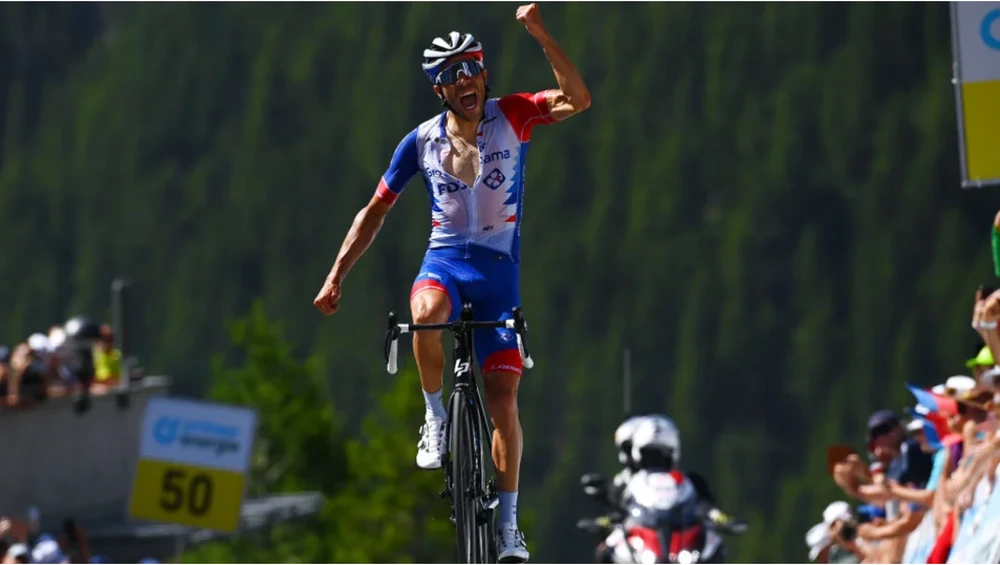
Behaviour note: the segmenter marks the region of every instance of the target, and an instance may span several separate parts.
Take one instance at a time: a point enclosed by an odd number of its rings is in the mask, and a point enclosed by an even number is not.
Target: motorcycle
[[[649,472],[642,470],[631,477],[627,489],[630,494],[624,507],[610,499],[608,481],[598,473],[587,473],[580,478],[584,493],[609,507],[609,514],[600,518],[580,520],[576,527],[604,538],[597,551],[597,560],[601,563],[640,563],[644,564],[665,563],[723,563],[725,551],[720,533],[712,522],[700,514],[698,507],[699,497],[691,482],[680,472]]]

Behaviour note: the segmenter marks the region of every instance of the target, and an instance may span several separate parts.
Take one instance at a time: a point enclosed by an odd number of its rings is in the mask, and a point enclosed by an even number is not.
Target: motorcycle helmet
[[[681,450],[679,432],[672,420],[664,416],[652,416],[644,419],[637,427],[632,437],[631,457],[640,468],[673,468],[677,466],[680,460]]]
[[[624,466],[631,466],[633,462],[631,457],[632,445],[632,437],[636,428],[643,420],[644,416],[634,416],[625,420],[616,430],[614,434],[614,442],[617,449],[619,462]]]
[[[65,334],[67,339],[80,340],[78,341],[96,339],[101,338],[100,325],[88,316],[80,315],[69,319],[64,325]]]

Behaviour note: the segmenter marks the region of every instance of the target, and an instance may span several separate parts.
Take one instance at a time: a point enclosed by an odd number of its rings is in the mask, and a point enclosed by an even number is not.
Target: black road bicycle
[[[527,327],[519,306],[512,310],[512,319],[501,321],[473,321],[472,305],[464,304],[458,321],[441,324],[414,324],[398,323],[395,312],[389,312],[385,349],[386,368],[391,375],[397,372],[398,339],[401,334],[417,331],[434,330],[450,330],[455,336],[453,377],[454,381],[447,408],[448,420],[443,444],[442,465],[445,471],[445,489],[439,494],[444,498],[452,498],[452,520],[456,527],[459,563],[478,564],[496,562],[493,521],[494,512],[499,502],[495,476],[486,479],[484,460],[486,454],[491,454],[493,430],[477,387],[473,366],[473,330],[483,328],[503,328],[514,331],[525,368],[530,368],[534,365],[527,348]]]

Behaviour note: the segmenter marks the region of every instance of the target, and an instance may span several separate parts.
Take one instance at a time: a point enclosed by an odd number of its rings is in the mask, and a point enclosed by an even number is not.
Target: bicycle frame
[[[476,380],[473,365],[473,351],[472,328],[466,325],[460,330],[455,332],[455,345],[453,349],[453,358],[455,362],[453,370],[453,385],[447,408],[449,422],[454,421],[452,398],[460,394],[471,402],[478,421],[475,432],[478,448],[481,454],[491,451],[493,429],[491,421],[488,417]],[[451,447],[451,426],[446,426],[443,445],[442,465],[445,470],[446,482],[445,490],[440,493],[443,499],[452,495],[452,481],[450,463]],[[477,493],[477,499],[486,495],[494,498],[484,504],[482,510],[492,510],[497,502],[492,492]],[[472,322],[472,309],[466,305],[462,311],[460,320],[467,323]],[[483,443],[490,446],[489,450],[484,449]],[[481,462],[484,457],[479,457],[476,462]],[[484,436],[479,438],[479,432]],[[483,468],[478,471],[484,472]]]

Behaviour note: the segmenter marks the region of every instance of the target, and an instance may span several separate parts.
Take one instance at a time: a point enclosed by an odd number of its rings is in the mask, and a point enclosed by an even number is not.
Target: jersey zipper
[[[478,154],[477,153],[476,158],[479,162],[477,175],[472,185],[468,187],[469,193],[469,198],[473,204],[469,206],[470,214],[469,233],[467,237],[466,246],[466,257],[470,258],[469,246],[474,238],[479,232],[479,220],[478,199],[476,189],[479,185],[483,172],[483,164],[482,160],[483,150],[486,144],[484,131],[485,117],[484,113],[484,119],[480,121],[477,127],[476,145]]]

